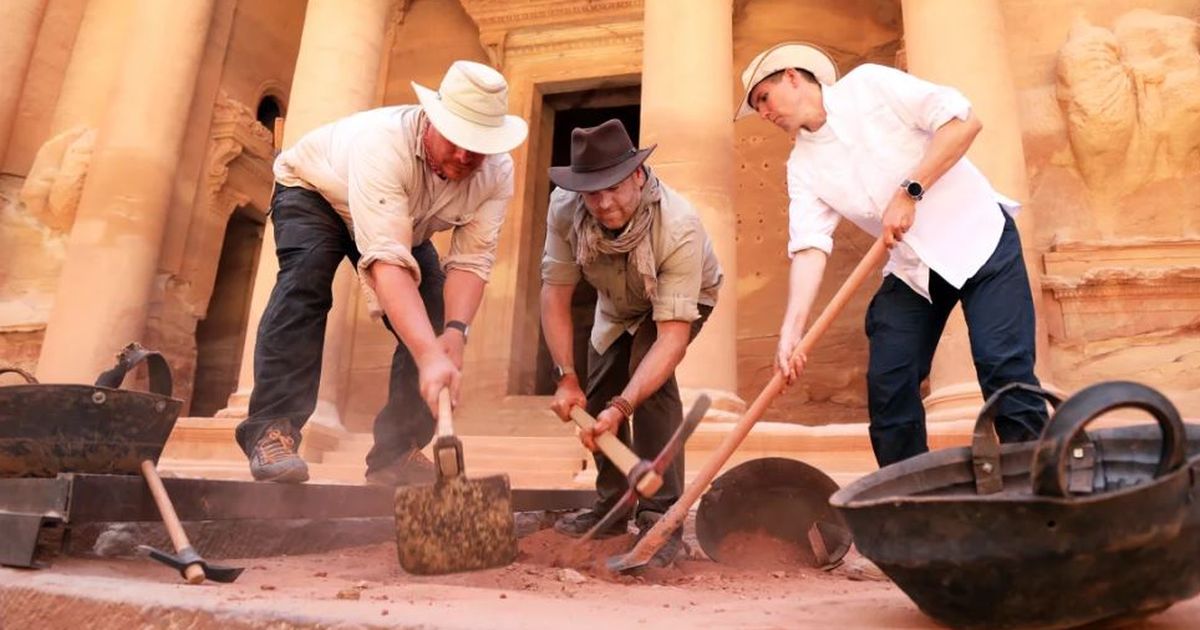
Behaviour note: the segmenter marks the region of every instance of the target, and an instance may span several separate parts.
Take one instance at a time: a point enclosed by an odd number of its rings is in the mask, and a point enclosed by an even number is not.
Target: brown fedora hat
[[[571,138],[571,166],[550,167],[549,174],[551,181],[559,187],[576,192],[591,192],[608,188],[622,181],[644,162],[657,145],[641,150],[635,148],[621,120],[611,119],[595,127],[574,129]]]

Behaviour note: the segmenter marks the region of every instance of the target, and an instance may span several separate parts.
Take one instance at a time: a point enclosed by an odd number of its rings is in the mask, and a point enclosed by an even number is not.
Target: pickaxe
[[[785,383],[783,375],[777,372],[735,425],[681,496],[666,513],[635,545],[629,552],[608,558],[607,567],[614,572],[625,572],[645,566],[653,556],[669,539],[672,533],[683,524],[692,505],[699,499],[725,463],[742,442],[767,408],[784,389]],[[887,249],[880,237],[845,281],[817,319],[802,338],[794,353],[807,355],[812,349],[869,274],[881,265],[887,255]]]
[[[580,543],[585,542],[593,538],[595,534],[608,528],[619,519],[627,516],[629,511],[636,505],[638,495],[647,498],[652,497],[662,485],[662,475],[682,450],[686,442],[711,406],[711,399],[703,393],[696,400],[688,414],[659,454],[651,461],[640,459],[627,469],[621,468],[627,474],[628,488],[619,500],[598,523],[579,539]],[[588,428],[595,421],[579,407],[572,408],[571,417],[583,428]],[[611,434],[605,434],[596,440],[607,456],[616,461],[609,453],[610,448],[606,448],[600,439],[607,437],[632,457],[636,458],[631,451]],[[647,484],[647,480],[654,480],[654,484]]]
[[[141,469],[162,517],[165,525],[176,551],[175,556],[141,544],[138,548],[146,552],[154,559],[180,571],[181,575],[191,584],[200,584],[206,579],[224,583],[230,583],[237,579],[244,569],[221,566],[207,563],[191,546],[156,469],[154,462],[147,460],[141,462]]]

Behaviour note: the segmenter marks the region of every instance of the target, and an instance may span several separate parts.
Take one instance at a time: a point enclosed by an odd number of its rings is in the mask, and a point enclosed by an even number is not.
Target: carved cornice
[[[643,0],[459,0],[479,29],[480,39],[495,66],[502,67],[509,58],[601,46],[640,46],[642,34]]]
[[[253,170],[264,171],[269,182],[270,165],[273,160],[273,135],[257,121],[253,111],[221,90],[214,105],[210,150],[207,159],[206,177],[208,189],[208,210],[220,214],[228,214],[238,205],[249,200],[250,195],[242,190],[228,195],[224,189],[230,173],[230,165],[243,154],[250,159],[248,166]],[[238,202],[227,207],[227,202]],[[222,203],[212,203],[218,200]]]

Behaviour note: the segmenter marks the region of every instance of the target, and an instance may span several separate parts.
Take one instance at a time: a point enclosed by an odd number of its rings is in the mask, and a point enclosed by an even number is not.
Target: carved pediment
[[[643,0],[459,0],[479,29],[480,39],[495,66],[502,67],[509,57],[552,53],[567,49],[591,46],[605,42],[635,38],[640,40],[642,31]]]

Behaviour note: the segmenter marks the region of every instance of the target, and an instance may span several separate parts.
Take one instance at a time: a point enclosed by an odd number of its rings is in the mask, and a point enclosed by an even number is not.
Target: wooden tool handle
[[[190,547],[190,543],[174,509],[166,490],[157,472],[154,462],[150,460],[143,460],[141,464],[141,470],[160,513],[175,550],[178,553],[185,549]],[[202,565],[192,564],[185,568],[185,577],[190,584],[198,584],[206,580]]]
[[[597,445],[603,453],[607,457],[627,476],[633,468],[643,461],[612,433],[605,432],[597,435],[595,440]],[[646,472],[637,482],[637,492],[644,497],[651,497],[662,487],[663,480],[660,474],[651,469]],[[571,409],[570,417],[580,428],[590,431],[597,421],[582,408],[576,406]]]
[[[676,502],[626,556],[625,566],[634,567],[644,565],[684,521],[692,505],[699,499],[725,463],[742,442],[773,401],[784,390],[785,378],[776,370],[773,377],[726,436]],[[826,331],[867,277],[877,269],[887,257],[887,249],[881,236],[843,283],[817,319],[807,331],[794,352],[808,353]]]
[[[437,413],[437,434],[439,437],[454,436],[452,412],[452,403],[450,395],[450,389],[447,387],[442,389],[439,395],[439,401]]]

